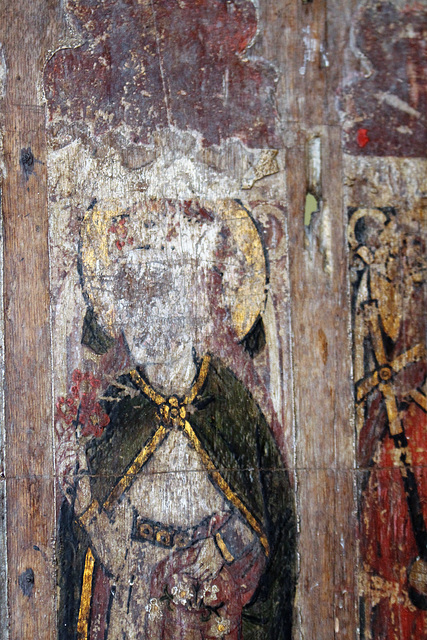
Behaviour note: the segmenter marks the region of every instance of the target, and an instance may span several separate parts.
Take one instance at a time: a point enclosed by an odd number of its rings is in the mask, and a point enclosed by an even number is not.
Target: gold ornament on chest
[[[176,396],[172,396],[167,399],[167,401],[158,407],[157,416],[160,422],[167,428],[184,428],[187,411],[185,401],[180,402]]]

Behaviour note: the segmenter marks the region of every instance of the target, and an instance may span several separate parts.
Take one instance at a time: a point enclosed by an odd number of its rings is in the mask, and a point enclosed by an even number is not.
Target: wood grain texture
[[[402,212],[417,208],[425,215],[425,164],[418,158],[379,158],[359,144],[355,122],[343,153],[342,90],[349,78],[357,76],[365,92],[364,60],[354,46],[360,0],[273,0],[260,1],[257,16],[253,6],[242,2],[248,32],[241,43],[229,36],[230,59],[237,68],[230,103],[216,122],[216,101],[211,103],[197,125],[192,111],[203,108],[203,69],[195,65],[197,82],[189,92],[164,42],[155,44],[157,35],[150,11],[162,3],[134,2],[130,31],[124,24],[125,41],[112,29],[114,78],[120,86],[133,81],[132,65],[121,75],[119,63],[127,45],[138,60],[139,33],[135,16],[143,16],[151,26],[146,37],[150,71],[132,97],[137,107],[143,90],[154,88],[152,98],[160,115],[122,150],[120,135],[107,129],[120,126],[122,101],[107,72],[101,87],[102,102],[90,88],[85,95],[71,73],[87,58],[95,86],[104,44],[93,39],[87,48],[68,48],[43,65],[63,33],[62,3],[56,1],[0,0],[7,79],[3,115],[5,177],[3,184],[4,247],[5,398],[5,472],[8,507],[8,585],[11,640],[53,639],[56,635],[55,534],[55,475],[52,436],[52,376],[56,398],[68,393],[73,369],[104,365],[81,344],[82,317],[86,311],[75,264],[79,221],[95,196],[122,200],[127,207],[134,197],[192,199],[199,189],[212,203],[221,198],[241,198],[259,224],[270,255],[270,296],[264,318],[267,346],[254,365],[270,396],[248,386],[270,421],[276,412],[275,434],[294,479],[299,521],[299,571],[294,638],[301,640],[357,639],[358,633],[357,479],[366,473],[356,465],[351,339],[347,207],[393,207]],[[168,12],[158,23],[179,53],[187,37],[178,20],[198,22],[186,3],[164,2]],[[240,94],[242,79],[252,76],[257,55],[259,67],[270,74],[262,100],[253,95],[253,104],[265,109],[265,128],[253,129],[257,108],[246,119],[244,109],[250,98],[250,88]],[[417,38],[412,34],[414,52],[405,71],[412,79],[412,93],[424,104],[425,92],[419,79]],[[222,41],[206,64],[215,67],[215,99],[221,103],[223,86]],[[254,183],[263,146],[273,146],[274,175],[261,174]],[[76,122],[85,111],[84,99],[96,111],[99,102],[104,110],[99,121],[83,123],[81,139]],[[81,1],[71,5],[90,5],[101,32],[105,27],[101,4]],[[410,137],[404,140],[395,134],[394,150],[414,155]],[[306,194],[315,198],[319,208],[305,221]],[[46,113],[41,94],[44,81],[51,116],[46,145]],[[238,347],[226,353],[229,363],[244,370],[244,360],[234,359]],[[112,356],[105,366],[105,380],[119,370]],[[51,254],[49,263],[47,194],[53,195],[50,206]],[[58,339],[51,345],[50,304]],[[133,128],[141,126],[138,108],[129,120]],[[414,115],[412,134],[422,128],[422,118]],[[174,162],[177,158],[192,165],[187,174]],[[79,34],[91,31],[82,12]],[[74,101],[64,104],[62,81]],[[387,135],[374,149],[389,150]],[[216,2],[220,16],[226,15],[225,4]],[[112,103],[117,111],[110,121],[107,113]],[[278,118],[264,105],[275,103]],[[252,46],[246,46],[258,27],[258,34]],[[59,74],[61,60],[70,73]],[[149,131],[156,134],[145,148]],[[406,106],[405,127],[411,113]],[[65,129],[56,126],[63,117]]]
[[[46,639],[55,637],[55,597],[53,551],[54,521],[54,476],[51,437],[51,382],[48,233],[45,149],[45,110],[40,104],[38,93],[41,68],[59,21],[57,2],[2,3],[2,40],[7,71],[6,98],[3,107],[5,177],[3,186],[5,357],[5,472],[6,476],[9,636],[12,640],[27,638]]]
[[[14,105],[7,108],[5,144],[5,155],[8,171],[5,181],[3,206],[5,255],[5,352],[6,356],[5,377],[6,465],[8,553],[10,632],[11,638],[29,637],[40,638],[52,637],[54,601],[51,596],[53,592],[52,538],[54,527],[54,486],[51,437],[51,386],[49,300],[49,278],[46,203],[46,170],[44,162],[44,110],[36,106],[22,108]],[[38,162],[33,169],[35,173],[26,179],[20,165],[20,154],[23,147],[30,148]],[[19,575],[30,567],[35,574],[33,594],[26,596],[19,587]],[[35,551],[34,545],[43,551]]]
[[[298,638],[356,638],[358,628],[356,608],[357,598],[354,469],[354,431],[351,406],[350,347],[348,336],[349,320],[347,285],[346,220],[343,206],[341,132],[336,105],[336,96],[348,47],[350,3],[340,4],[321,2],[307,4],[287,2],[281,5],[275,3],[264,5],[263,51],[281,68],[278,96],[287,155],[286,185],[289,214],[288,218],[294,406],[298,491],[300,572],[297,601]],[[320,137],[321,159],[321,175],[317,190],[320,206],[308,226],[304,226],[304,212],[307,190],[311,187],[307,170],[309,141],[315,137]]]
[[[307,5],[289,3],[263,3],[261,7],[262,31],[256,47],[266,58],[275,62],[280,72],[278,100],[287,155],[287,188],[293,358],[293,375],[297,478],[299,491],[301,572],[297,618],[301,637],[329,638],[343,630],[349,639],[355,635],[354,589],[354,552],[353,485],[351,472],[353,461],[353,435],[350,414],[349,349],[347,337],[348,321],[346,294],[346,245],[341,190],[342,180],[340,132],[334,107],[334,92],[338,85],[347,27],[323,1]],[[10,463],[8,475],[52,475],[50,448],[45,446],[50,418],[48,300],[48,277],[45,166],[37,163],[27,181],[15,159],[21,150],[30,146],[36,158],[44,162],[44,114],[34,93],[39,65],[22,60],[13,41],[13,60],[16,89],[7,90],[11,105],[6,127],[5,152],[9,170],[5,191],[6,303],[7,320],[6,345],[10,357],[7,370],[8,394],[6,409],[10,434],[7,452]],[[321,210],[307,229],[304,225],[304,208],[307,185],[307,142],[313,135],[320,136],[322,153]],[[28,547],[28,561],[21,559],[20,567],[10,568],[11,606],[13,597],[22,598],[16,588],[16,575],[31,565],[37,577],[36,554],[31,548],[32,536],[37,525],[34,521],[31,528],[20,525],[24,535],[10,551],[12,560],[18,557],[17,549]],[[13,426],[28,423],[29,418],[35,426],[28,447]],[[21,64],[33,70],[26,79],[27,87],[24,91],[16,78]],[[27,402],[20,406],[10,400],[23,386],[28,388]],[[44,497],[39,491],[38,499],[53,503],[53,485],[47,480]],[[9,527],[17,527],[23,514],[17,510],[10,518]],[[45,594],[52,593],[51,573],[46,569]],[[31,258],[23,254],[22,248],[31,236],[32,242]],[[18,308],[16,300],[29,300],[29,307]],[[41,31],[41,20],[32,15],[32,24]],[[28,41],[23,47],[24,55],[28,57],[31,46]],[[48,524],[42,535],[47,543],[50,529]],[[326,39],[333,24],[333,44]],[[51,618],[44,632],[53,634]],[[263,187],[265,199],[269,197],[268,185]],[[19,493],[16,481],[9,490]],[[36,614],[27,624],[38,624]],[[42,47],[43,39],[39,33],[36,40]],[[18,108],[28,102],[36,107]],[[291,389],[288,370],[285,383]],[[45,596],[49,612],[53,605]],[[52,514],[50,510],[46,523],[51,522]],[[287,401],[287,417],[292,403]],[[22,325],[22,335],[15,328]],[[16,214],[18,201],[21,215]]]
[[[348,328],[349,322],[346,277],[345,217],[343,209],[341,135],[335,101],[348,41],[349,2],[339,8],[332,3],[317,2],[312,4],[286,3],[285,7],[267,5],[265,21],[270,38],[265,36],[267,54],[275,57],[282,71],[278,100],[283,118],[282,124],[287,150],[287,199],[289,210],[289,251],[293,353],[293,377],[299,512],[300,516],[300,574],[297,600],[299,635],[305,638],[357,637],[356,586],[355,494],[353,485],[354,445],[351,405]],[[321,202],[320,211],[314,214],[309,228],[304,226],[304,207],[308,187],[307,164],[308,141],[318,135],[321,143],[321,181],[318,191]]]

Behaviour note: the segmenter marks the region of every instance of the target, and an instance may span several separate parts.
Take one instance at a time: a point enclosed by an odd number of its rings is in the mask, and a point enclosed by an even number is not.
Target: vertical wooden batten
[[[343,180],[341,127],[336,106],[348,36],[349,10],[337,3],[318,0],[312,3],[286,2],[280,8],[274,3],[265,7],[264,25],[271,37],[265,39],[266,58],[273,59],[282,72],[277,95],[286,150],[286,189],[288,206],[289,254],[291,292],[291,318],[293,349],[293,379],[295,415],[297,496],[300,522],[299,537],[300,572],[297,593],[297,628],[295,637],[323,639],[338,638],[355,639],[358,633],[357,613],[355,475],[350,358],[346,223],[343,201]],[[309,190],[308,151],[313,136],[320,138],[321,172],[318,194],[319,208],[306,227],[304,218],[306,196]]]
[[[9,104],[7,108],[4,146],[7,174],[4,184],[3,212],[4,220],[4,297],[5,319],[5,462],[7,509],[8,600],[9,608],[10,638],[50,638],[54,636],[53,601],[54,588],[52,539],[54,528],[54,481],[51,436],[51,370],[50,347],[48,237],[46,194],[46,176],[43,108]],[[26,178],[20,159],[23,148],[34,155],[34,173]]]
[[[45,111],[38,94],[44,60],[60,20],[56,1],[28,0],[10,4],[3,3],[0,38],[4,47],[6,74],[3,126],[4,171],[3,190],[4,269],[5,414],[5,470],[7,505],[8,620],[10,640],[47,640],[55,637],[55,569],[53,544],[55,527],[55,486],[52,447],[51,343],[50,334],[49,272]]]

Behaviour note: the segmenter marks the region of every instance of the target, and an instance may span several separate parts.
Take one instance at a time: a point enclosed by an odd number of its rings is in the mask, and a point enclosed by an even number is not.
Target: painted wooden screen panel
[[[278,139],[273,98],[275,73],[269,62],[244,57],[258,27],[253,3],[111,3],[79,2],[68,5],[75,32],[85,45],[56,52],[45,67],[44,80],[49,116],[49,196],[56,467],[65,497],[60,507],[58,556],[59,632],[61,638],[176,637],[291,637],[296,573],[296,517],[289,443],[283,429],[283,387],[277,377],[291,365],[282,361],[279,313],[288,324],[289,309],[282,304],[287,289],[278,295],[280,309],[274,303],[274,287],[288,285],[276,272],[287,269],[284,208],[279,179]],[[273,175],[266,200],[253,184],[268,174]],[[269,253],[268,232],[278,236]]]
[[[348,208],[348,229],[356,426],[356,459],[358,468],[360,633],[363,638],[418,638],[427,635],[426,598],[426,500],[425,495],[426,399],[425,250],[426,134],[425,112],[426,90],[425,74],[426,62],[424,39],[426,24],[425,6],[414,4],[384,2],[360,7],[352,26],[355,49],[363,69],[343,83],[344,131],[345,203]]]
[[[7,505],[8,618],[3,615],[0,634],[14,638],[326,638],[419,638],[426,634],[424,489],[425,377],[424,271],[425,151],[424,10],[415,2],[275,2],[182,0],[19,2],[2,6],[4,173],[5,480]]]

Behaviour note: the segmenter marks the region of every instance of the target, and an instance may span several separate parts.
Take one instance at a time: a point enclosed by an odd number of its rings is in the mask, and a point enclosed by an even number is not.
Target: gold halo
[[[228,243],[235,258],[234,272],[235,278],[228,279],[225,272],[223,280],[223,291],[224,301],[229,309],[236,336],[239,341],[247,335],[265,308],[267,275],[265,256],[260,236],[254,222],[244,207],[233,199],[223,199],[215,201],[197,201],[200,206],[214,212],[222,223],[226,225],[229,233]],[[96,303],[90,281],[110,271],[111,263],[108,232],[114,218],[119,218],[126,210],[118,200],[110,200],[105,207],[95,205],[85,213],[81,230],[81,257],[86,291],[96,311]],[[162,206],[162,200],[146,200],[144,209],[151,214]],[[111,330],[114,324],[114,316],[113,311],[107,329]],[[236,279],[239,283],[236,289]]]
[[[232,235],[233,243],[237,250],[244,258],[244,271],[241,275],[240,284],[237,290],[229,283],[230,287],[228,291],[225,285],[225,297],[231,312],[232,320],[238,340],[242,340],[249,332],[264,309],[266,298],[267,272],[264,251],[259,233],[252,219],[245,208],[234,200],[221,200],[211,204],[226,223]]]

